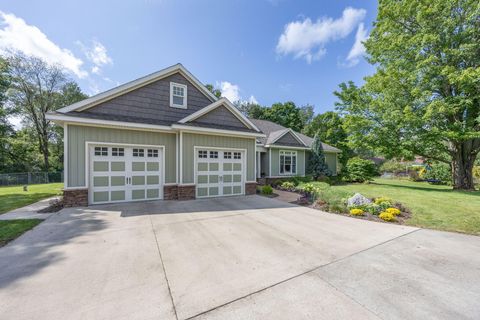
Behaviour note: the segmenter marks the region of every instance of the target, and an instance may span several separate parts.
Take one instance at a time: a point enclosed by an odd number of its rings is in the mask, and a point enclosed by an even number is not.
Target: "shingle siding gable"
[[[288,146],[297,147],[306,147],[298,141],[290,132],[287,132],[287,133],[275,142],[274,145]]]
[[[115,115],[165,121],[167,122],[174,123],[212,103],[210,99],[208,98],[180,73],[176,73],[167,77],[119,96],[88,109],[86,111],[93,114]],[[170,82],[173,82],[187,85],[187,109],[174,108],[170,107]]]
[[[236,128],[243,128],[241,129],[247,128],[232,112],[222,105],[218,107],[204,115],[192,121],[192,123],[212,125],[215,126],[215,125],[226,126]]]

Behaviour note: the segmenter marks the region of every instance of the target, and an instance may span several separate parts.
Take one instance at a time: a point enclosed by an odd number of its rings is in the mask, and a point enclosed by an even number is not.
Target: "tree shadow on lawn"
[[[52,216],[21,236],[0,249],[0,288],[5,288],[17,281],[30,276],[53,264],[58,262],[65,258],[64,254],[57,250],[58,247],[66,244],[81,236],[107,228],[106,222],[101,220],[94,215],[82,214],[78,214],[81,209],[67,209],[68,211],[63,214],[57,214]]]
[[[439,192],[450,193],[455,194],[456,193],[464,195],[476,196],[480,196],[480,191],[464,191],[449,189],[440,189],[430,188],[422,186],[411,186],[396,184],[371,182],[370,184],[372,185],[381,186],[379,187],[384,186],[392,188],[401,188],[408,189],[425,191],[430,192]]]
[[[0,195],[0,214],[2,214],[34,203],[40,200],[51,197],[55,197],[55,194],[49,193],[15,193],[11,194]]]

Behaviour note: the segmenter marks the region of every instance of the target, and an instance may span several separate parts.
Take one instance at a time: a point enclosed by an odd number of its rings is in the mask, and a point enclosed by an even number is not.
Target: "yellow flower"
[[[396,208],[390,207],[392,208],[387,208],[385,211],[392,214],[392,215],[396,216],[400,214],[400,210]]]
[[[364,214],[364,211],[361,209],[351,209],[350,212],[351,215],[354,215],[359,216]]]
[[[379,218],[380,218],[385,221],[394,221],[396,220],[394,215],[390,212],[388,212],[384,211],[379,214]]]

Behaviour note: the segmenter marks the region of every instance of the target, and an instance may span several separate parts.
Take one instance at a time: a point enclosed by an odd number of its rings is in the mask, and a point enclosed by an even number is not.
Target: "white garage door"
[[[196,148],[196,198],[226,196],[235,195],[240,195],[244,194],[245,170],[246,170],[245,161],[245,152],[241,150],[214,150],[206,148]]]
[[[158,147],[128,146],[91,145],[89,149],[90,160],[89,173],[89,203],[94,204],[114,202],[163,199],[163,149]]]

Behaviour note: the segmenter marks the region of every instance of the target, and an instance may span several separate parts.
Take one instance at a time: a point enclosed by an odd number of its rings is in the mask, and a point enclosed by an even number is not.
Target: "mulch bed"
[[[395,203],[396,208],[400,209],[401,213],[396,216],[396,221],[385,221],[377,216],[370,213],[365,212],[363,216],[358,216],[352,215],[348,213],[330,212],[326,210],[326,203],[319,200],[313,203],[305,196],[296,192],[289,190],[285,190],[280,188],[276,188],[285,192],[294,193],[298,195],[298,200],[290,203],[294,203],[303,206],[305,206],[325,212],[333,214],[337,214],[342,215],[348,217],[359,219],[379,222],[386,223],[390,223],[403,225],[411,216],[410,210],[399,203]],[[278,200],[282,200],[281,198]]]

